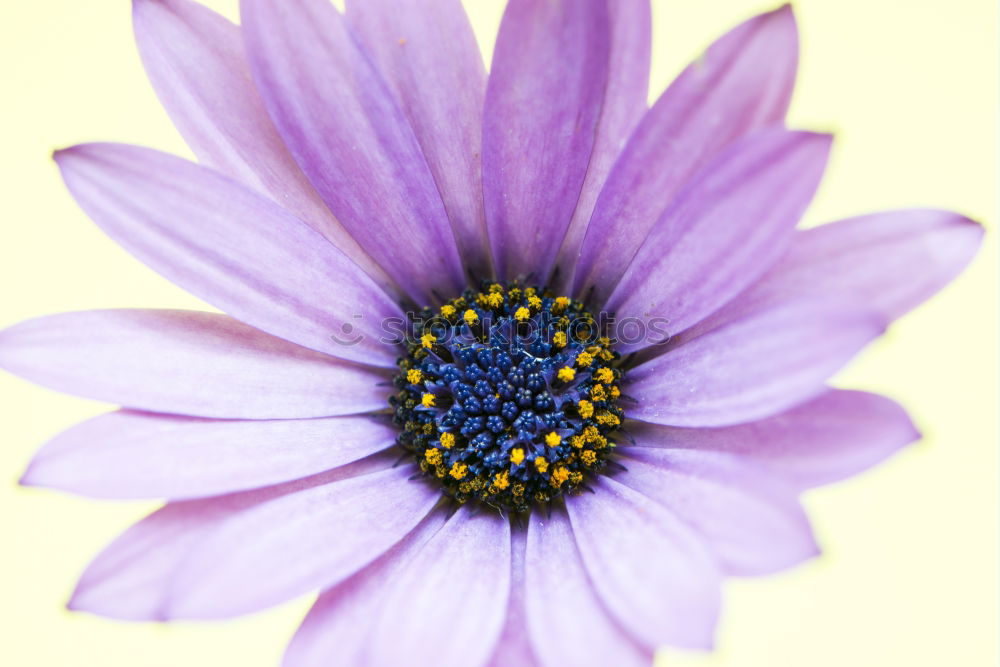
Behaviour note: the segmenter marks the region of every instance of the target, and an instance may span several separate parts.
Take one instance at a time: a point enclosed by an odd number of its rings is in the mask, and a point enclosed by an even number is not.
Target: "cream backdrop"
[[[925,307],[902,320],[837,378],[838,384],[889,393],[911,410],[926,438],[884,466],[849,482],[806,495],[824,555],[780,577],[729,582],[714,655],[662,651],[659,661],[680,666],[840,667],[893,665],[986,667],[997,663],[997,198],[997,12],[994,0],[801,0],[795,4],[802,35],[802,56],[791,124],[836,132],[837,139],[827,179],[806,218],[809,224],[882,208],[917,206],[951,207],[983,221],[991,234],[972,269]],[[55,148],[92,140],[124,141],[189,155],[146,82],[133,41],[128,0],[4,1],[0,14],[0,67],[3,73],[0,269],[0,326],[56,311],[109,307],[204,307],[133,259],[89,223],[64,190],[49,153]],[[0,508],[4,539],[0,559],[0,662],[4,666],[274,666],[310,600],[301,599],[253,617],[217,624],[124,624],[63,611],[76,576],[104,543],[153,507],[153,503],[101,503],[16,485],[36,446],[73,423],[106,410],[107,406],[50,392],[0,373]],[[755,13],[774,7],[769,0],[655,0],[653,96],[716,35]],[[488,53],[502,9],[502,0],[467,0],[476,31]],[[237,0],[211,0],[207,4],[235,18]]]

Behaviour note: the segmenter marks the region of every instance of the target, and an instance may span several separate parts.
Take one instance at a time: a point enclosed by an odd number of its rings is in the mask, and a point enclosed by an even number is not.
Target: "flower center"
[[[439,480],[445,494],[462,503],[475,499],[496,507],[519,512],[528,510],[532,502],[544,503],[580,487],[589,475],[602,471],[615,444],[608,436],[622,423],[623,411],[617,406],[623,371],[613,366],[620,356],[611,349],[611,340],[601,335],[599,324],[580,302],[537,288],[512,283],[483,285],[480,292],[469,291],[443,305],[437,313],[427,308],[415,317],[407,356],[399,361],[400,372],[394,381],[398,392],[390,399],[396,423],[402,428],[397,442],[414,456],[426,476]]]

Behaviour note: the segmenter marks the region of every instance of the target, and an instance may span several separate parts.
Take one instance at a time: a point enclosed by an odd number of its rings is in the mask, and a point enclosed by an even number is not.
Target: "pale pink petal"
[[[257,419],[286,419],[330,416],[374,411],[386,407],[388,376],[373,369],[345,362],[277,338],[220,314],[187,311],[123,309],[56,314],[26,321],[0,332],[0,367],[31,381],[61,391],[142,410],[218,418]]]
[[[698,533],[717,556],[725,574],[748,576],[770,574],[795,565],[819,554],[807,517],[796,496],[796,491],[775,473],[742,457],[719,452],[688,449],[659,449],[623,446],[621,463],[628,469],[615,476],[616,480],[663,504]]]
[[[320,232],[385,287],[391,282],[334,217],[293,159],[276,130],[253,83],[239,27],[201,4],[187,0],[133,0],[133,17],[137,43],[149,79],[174,123],[201,163],[233,178],[266,195]]]
[[[338,583],[375,560],[412,530],[440,499],[440,490],[422,480],[410,480],[416,470],[410,464],[391,469],[299,491],[254,507],[235,516],[196,545],[182,563],[173,579],[166,611],[171,618],[223,618],[256,611]]]
[[[537,511],[531,514],[528,532],[525,579],[525,601],[528,618],[527,626],[541,663],[549,667],[561,667],[565,665],[651,665],[654,647],[642,648],[620,628],[604,608],[582,563],[569,519],[563,509],[558,508],[547,514]]]
[[[768,467],[801,489],[841,480],[878,464],[921,436],[901,406],[885,397],[860,391],[827,390],[815,399],[763,420],[721,428],[681,428],[634,422],[628,423],[628,432],[639,446],[726,452]]]
[[[396,581],[400,571],[441,527],[445,521],[445,511],[437,510],[431,512],[415,529],[375,562],[319,596],[287,648],[283,662],[284,667],[328,667],[332,661],[346,665],[360,665],[371,641],[385,641],[370,635],[371,627]]]
[[[620,624],[645,645],[651,647],[668,644],[686,648],[711,648],[720,604],[720,575],[714,557],[695,534],[667,509],[641,494],[607,477],[600,477],[594,481],[594,493],[582,493],[568,498],[566,504],[580,554],[590,578],[603,603]]]
[[[356,29],[396,97],[414,132],[436,182],[452,225],[459,251],[467,271],[482,277],[490,275],[490,259],[482,199],[481,140],[482,111],[486,85],[486,72],[475,37],[460,0],[351,0],[346,3],[346,17]]]
[[[138,621],[169,621],[168,607],[171,585],[180,567],[193,548],[241,512],[285,495],[384,469],[391,465],[395,457],[379,455],[309,478],[273,487],[205,499],[169,503],[130,528],[101,552],[84,572],[68,605],[70,609],[88,612],[116,619]]]
[[[187,290],[238,319],[274,335],[341,358],[384,367],[395,367],[397,347],[385,343],[384,319],[403,316],[400,308],[351,260],[311,228],[279,206],[218,173],[176,157],[141,147],[111,144],[92,144],[73,147],[55,154],[66,184],[78,203],[105,232],[147,265]]]
[[[46,444],[35,456],[20,483],[28,485],[50,487],[98,498],[168,498],[172,500],[218,495],[277,484],[330,470],[393,446],[398,432],[387,420],[364,416],[290,420],[215,420],[127,411],[119,411],[78,424]]]
[[[380,665],[431,664],[442,667],[481,667],[489,660],[504,624],[511,583],[511,540],[509,520],[491,511],[475,513],[471,505],[463,505],[411,560],[400,573],[381,610],[373,630],[366,657],[361,663]]]

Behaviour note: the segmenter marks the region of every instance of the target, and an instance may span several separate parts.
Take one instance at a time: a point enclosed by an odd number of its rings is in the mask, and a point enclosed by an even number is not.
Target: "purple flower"
[[[802,231],[794,229],[823,176],[831,139],[783,126],[796,68],[798,36],[787,5],[736,27],[714,44],[646,109],[650,38],[648,0],[510,0],[488,77],[459,0],[348,0],[344,17],[325,0],[241,0],[242,28],[187,0],[134,0],[135,28],[150,79],[200,164],[134,146],[90,143],[56,153],[72,195],[103,230],[149,266],[227,314],[157,310],[94,311],[41,317],[0,332],[0,366],[42,385],[126,407],[61,433],[37,454],[22,482],[103,498],[167,498],[167,504],[125,532],[90,564],[71,600],[71,608],[128,620],[212,619],[247,613],[319,590],[318,600],[287,651],[288,667],[336,664],[532,665],[644,664],[661,643],[702,649],[711,645],[724,575],[763,575],[790,567],[819,552],[797,497],[802,490],[859,473],[919,437],[903,409],[885,397],[825,387],[826,380],[890,323],[950,281],[974,255],[983,231],[975,222],[943,210],[909,210],[872,214]]]

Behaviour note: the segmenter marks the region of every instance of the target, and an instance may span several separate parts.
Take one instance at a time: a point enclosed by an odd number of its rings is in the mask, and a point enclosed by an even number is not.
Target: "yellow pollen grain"
[[[529,296],[528,301],[530,307],[537,309],[541,308],[542,304],[542,300],[537,296]]]
[[[509,483],[509,476],[507,471],[503,471],[496,474],[493,481],[493,486],[500,490],[508,489]]]
[[[586,450],[581,453],[581,459],[588,467],[593,465],[596,462],[597,458],[596,452],[592,450]]]
[[[539,473],[545,473],[548,468],[548,462],[544,456],[539,456],[534,459],[534,465],[536,469]]]
[[[419,384],[422,380],[422,372],[418,369],[410,369],[407,373],[407,379],[410,383],[415,384]]]
[[[597,421],[602,424],[607,425],[614,425],[616,426],[620,424],[619,418],[613,414],[609,412],[602,412],[596,416]]]
[[[479,321],[478,315],[473,309],[469,309],[464,312],[463,317],[467,324],[471,325]]]
[[[589,418],[593,415],[594,411],[593,404],[589,401],[584,399],[579,401],[578,406],[578,411],[581,417],[585,419]]]
[[[447,304],[441,307],[441,314],[447,318],[453,317],[456,313],[456,309],[453,305]]]
[[[568,366],[564,366],[558,371],[557,375],[558,379],[564,382],[568,382],[572,381],[575,377],[576,372],[573,368]]]
[[[576,359],[576,362],[579,366],[584,367],[590,366],[593,363],[594,359],[593,355],[588,352],[584,351],[579,354]]]
[[[557,348],[561,348],[566,346],[567,342],[567,333],[560,331],[553,334],[553,343]]]
[[[424,407],[431,407],[435,406],[435,398],[434,394],[430,393],[424,393],[421,398],[421,402]]]
[[[442,455],[440,451],[436,449],[427,449],[425,452],[425,460],[432,465],[439,465],[442,461]]]
[[[558,433],[553,431],[545,436],[545,441],[548,446],[552,447],[556,447],[560,445],[562,440]]]
[[[570,443],[573,448],[579,449],[583,447],[585,440],[582,436],[577,435],[570,438]]]
[[[524,321],[530,317],[530,311],[527,307],[521,306],[516,310],[515,314],[515,318],[519,321]]]
[[[595,401],[602,401],[606,400],[606,395],[604,386],[600,384],[596,384],[591,388],[590,392],[591,398]]]
[[[442,447],[446,449],[450,449],[455,443],[455,436],[451,433],[445,432],[440,434],[440,442]]]
[[[455,462],[451,467],[449,472],[450,476],[457,480],[463,479],[466,475],[468,469],[466,464],[459,462]]]
[[[570,478],[570,471],[564,466],[561,465],[554,468],[550,478],[550,483],[553,487],[558,488]]]
[[[521,448],[514,448],[510,454],[510,460],[514,465],[519,465],[523,462],[525,457],[525,451]]]
[[[597,370],[594,374],[594,378],[599,382],[605,383],[609,383],[613,381],[614,377],[614,372],[610,369],[605,367]]]

